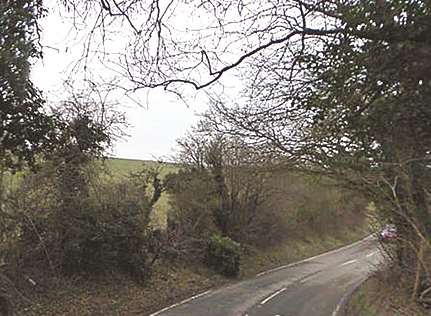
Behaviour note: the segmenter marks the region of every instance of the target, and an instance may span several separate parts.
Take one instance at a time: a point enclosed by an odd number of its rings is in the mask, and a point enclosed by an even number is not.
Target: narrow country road
[[[243,281],[226,287],[203,293],[173,306],[152,314],[151,316],[304,316],[334,316],[338,314],[339,303],[348,291],[367,276],[370,271],[382,260],[377,240],[371,236],[351,245],[296,263],[258,274],[255,278]]]

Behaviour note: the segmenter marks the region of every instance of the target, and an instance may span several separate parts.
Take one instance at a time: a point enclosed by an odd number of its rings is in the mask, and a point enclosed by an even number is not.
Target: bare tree
[[[142,88],[160,87],[180,95],[184,93],[188,86],[197,90],[204,89],[222,81],[225,74],[229,72],[242,75],[249,78],[256,77],[256,70],[250,77],[250,68],[258,60],[267,62],[269,66],[277,61],[291,62],[291,77],[298,73],[298,63],[300,52],[318,47],[319,43],[330,40],[346,31],[346,24],[331,12],[352,4],[335,1],[302,1],[294,0],[284,1],[264,0],[255,2],[239,0],[233,1],[189,1],[173,0],[169,1],[151,0],[146,1],[128,0],[123,1],[111,0],[61,0],[67,10],[63,14],[72,18],[75,28],[86,33],[82,56],[75,69],[89,71],[93,63],[100,63],[118,79],[115,84],[131,94]]]
[[[342,179],[346,185],[365,192],[379,204],[379,209],[392,211],[383,213],[390,221],[396,221],[405,240],[400,249],[412,242],[416,250],[431,239],[430,181],[431,137],[430,87],[431,55],[429,16],[431,9],[428,1],[305,0],[217,1],[161,1],[71,0],[67,3],[77,21],[92,22],[81,65],[86,70],[88,61],[95,56],[118,78],[117,85],[130,95],[144,88],[162,88],[182,96],[192,89],[218,92],[216,84],[231,83],[244,87],[234,102],[226,102],[223,95],[213,94],[213,109],[208,115],[217,131],[243,138],[267,152],[276,154],[310,171]],[[125,42],[117,47],[107,44],[120,29],[130,29],[130,34],[121,34]],[[416,260],[420,258],[419,251],[414,251]],[[234,80],[229,74],[237,76]]]

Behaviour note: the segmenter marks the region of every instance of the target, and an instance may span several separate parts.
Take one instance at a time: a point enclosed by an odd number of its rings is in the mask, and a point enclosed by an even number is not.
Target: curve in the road
[[[372,235],[362,240],[350,245],[294,263],[259,273],[255,278],[239,282],[226,287],[205,292],[154,313],[149,316],[278,316],[335,316],[342,300],[346,293],[365,278],[369,273],[381,260],[377,241]]]

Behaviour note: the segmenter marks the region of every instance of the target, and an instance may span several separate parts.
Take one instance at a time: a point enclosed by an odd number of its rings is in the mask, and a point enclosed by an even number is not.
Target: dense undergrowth
[[[397,245],[395,240],[388,244],[384,242],[381,246],[385,259],[385,263],[377,267],[377,270],[362,284],[357,289],[348,301],[346,314],[350,316],[386,316],[395,315],[420,316],[431,315],[431,294],[429,289],[431,285],[425,277],[421,278],[418,270],[412,269],[410,265],[405,265],[401,266],[394,256]],[[429,271],[430,265],[430,253],[423,253],[423,267],[425,274]]]
[[[394,315],[421,316],[431,315],[431,311],[411,297],[410,287],[404,282],[399,282],[400,280],[405,281],[405,277],[401,278],[399,276],[395,279],[395,275],[387,271],[379,271],[372,276],[359,287],[353,294],[348,304],[346,314],[350,316],[390,316]]]

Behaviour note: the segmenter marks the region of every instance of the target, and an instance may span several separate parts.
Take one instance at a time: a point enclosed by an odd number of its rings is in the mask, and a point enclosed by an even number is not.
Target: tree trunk
[[[422,232],[427,239],[430,240],[431,232],[431,216],[428,208],[428,204],[426,198],[426,192],[424,184],[426,180],[426,175],[427,171],[425,167],[420,163],[413,163],[411,167],[411,175],[412,179],[411,181],[412,199],[414,204],[416,216]]]
[[[416,299],[418,291],[420,284],[421,269],[423,257],[423,243],[421,240],[419,243],[419,248],[417,258],[417,262],[415,280],[411,299],[413,303]]]

